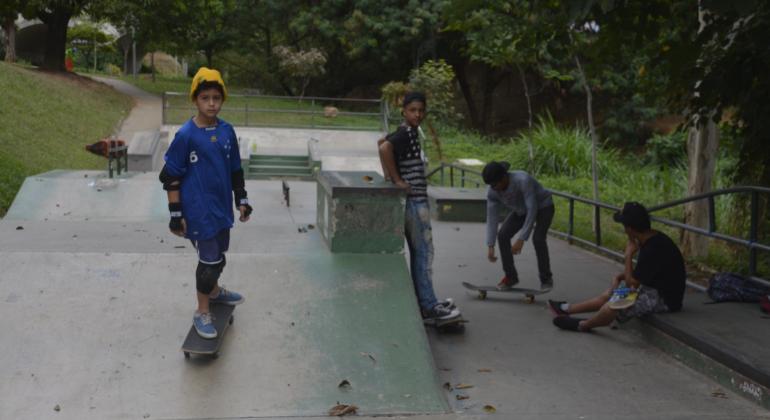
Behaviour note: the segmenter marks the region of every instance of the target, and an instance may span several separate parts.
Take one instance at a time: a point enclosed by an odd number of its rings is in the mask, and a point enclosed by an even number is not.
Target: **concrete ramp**
[[[8,218],[0,222],[0,314],[7,329],[0,343],[0,418],[120,419],[153,418],[216,418],[322,416],[338,402],[358,405],[360,415],[444,413],[450,409],[440,386],[402,254],[331,254],[315,228],[301,233],[296,228],[314,222],[315,183],[293,183],[292,215],[280,203],[280,182],[247,182],[248,193],[257,206],[253,220],[232,230],[232,244],[221,283],[245,294],[247,301],[236,309],[234,325],[227,332],[219,359],[195,358],[186,361],[179,349],[195,308],[194,296],[196,255],[189,243],[166,232],[165,214],[159,222],[164,203],[151,198],[159,188],[158,183],[144,186],[144,175],[126,178],[116,189],[124,191],[135,210],[107,208],[116,220],[105,220],[99,202],[101,191],[91,191],[79,174],[61,173],[54,177],[28,178]],[[35,182],[51,185],[81,193],[68,218],[76,213],[81,220],[63,219],[45,205],[47,217],[32,219],[30,194],[52,203]],[[122,217],[141,214],[148,220],[118,221]],[[52,191],[69,207],[71,195]],[[338,387],[345,379],[351,387]],[[131,194],[144,198],[131,201]]]

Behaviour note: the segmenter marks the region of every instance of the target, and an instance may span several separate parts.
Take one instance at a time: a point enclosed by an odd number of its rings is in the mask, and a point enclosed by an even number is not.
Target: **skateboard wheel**
[[[184,352],[184,355],[185,359],[189,359],[190,357],[190,353],[188,352]]]
[[[531,304],[532,303],[535,301],[535,296],[533,295],[526,295],[527,302]]]
[[[229,321],[229,325],[232,325],[234,321],[234,316],[231,315]]]
[[[218,359],[219,355],[218,352],[214,352],[216,353],[213,353],[211,357],[213,358],[211,359]]]
[[[487,292],[485,291],[479,291],[479,296],[478,294],[479,299],[483,300],[486,299],[487,295]]]

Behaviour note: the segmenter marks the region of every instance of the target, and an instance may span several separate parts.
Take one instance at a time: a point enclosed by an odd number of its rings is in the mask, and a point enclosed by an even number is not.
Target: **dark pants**
[[[546,240],[548,231],[553,219],[555,211],[554,206],[550,206],[538,210],[534,229],[531,236],[533,245],[535,249],[538,265],[539,276],[541,283],[550,283],[552,280],[552,274],[550,268],[549,254]],[[503,269],[509,280],[518,280],[518,275],[514,265],[514,260],[511,251],[512,246],[511,241],[513,237],[521,228],[525,220],[525,216],[521,216],[511,213],[504,221],[498,232],[498,239]]]

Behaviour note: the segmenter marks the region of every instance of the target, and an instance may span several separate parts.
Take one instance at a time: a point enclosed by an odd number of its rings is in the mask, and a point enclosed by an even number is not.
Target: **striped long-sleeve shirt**
[[[409,184],[411,190],[407,197],[412,198],[427,197],[427,181],[425,175],[425,166],[422,156],[421,146],[419,141],[417,128],[403,124],[396,131],[386,136],[386,140],[393,145],[395,162],[400,176],[405,182]]]
[[[524,171],[512,171],[508,173],[510,182],[506,190],[498,192],[489,187],[487,193],[487,215],[486,219],[487,227],[486,241],[488,246],[494,246],[496,240],[499,221],[499,209],[502,204],[508,207],[514,215],[525,216],[524,223],[517,235],[518,239],[525,241],[529,238],[535,222],[538,210],[553,205],[552,195],[550,191],[546,189],[534,178]]]

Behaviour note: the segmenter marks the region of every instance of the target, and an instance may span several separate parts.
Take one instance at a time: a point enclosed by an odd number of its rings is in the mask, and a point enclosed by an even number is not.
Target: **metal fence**
[[[691,232],[727,243],[744,247],[749,254],[747,271],[751,280],[770,287],[770,280],[759,276],[757,270],[757,255],[759,251],[770,252],[770,246],[758,242],[759,208],[759,194],[767,194],[770,198],[770,188],[751,186],[742,186],[718,190],[647,207],[653,221],[675,228]],[[553,196],[568,200],[568,213],[567,232],[551,229],[550,232],[571,242],[576,242],[619,258],[623,258],[623,253],[604,247],[602,240],[601,210],[620,211],[619,207],[567,193],[551,190]],[[747,239],[717,232],[715,197],[732,194],[750,194],[750,225]],[[653,216],[652,212],[657,212],[698,200],[708,200],[709,218],[708,228],[703,228],[662,217]],[[438,167],[427,173],[428,178],[439,173],[441,185],[446,185],[445,171],[449,173],[448,180],[453,188],[458,173],[460,186],[464,187],[466,183],[474,183],[477,187],[481,186],[481,172],[453,164],[441,163]],[[575,235],[575,203],[585,204],[593,208],[593,238],[589,240]]]
[[[388,131],[388,111],[386,103],[378,99],[361,99],[310,97],[298,97],[242,94],[229,94],[219,115],[223,119],[236,126],[327,129],[381,131]],[[162,98],[162,119],[164,125],[183,124],[197,112],[187,93],[165,92]]]

